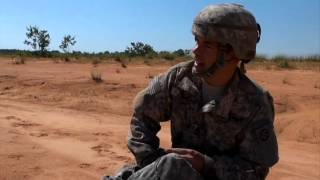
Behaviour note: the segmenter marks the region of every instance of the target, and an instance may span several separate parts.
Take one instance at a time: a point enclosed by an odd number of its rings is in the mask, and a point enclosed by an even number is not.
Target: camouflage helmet
[[[227,44],[231,45],[237,57],[244,62],[248,62],[255,57],[256,49],[256,44],[260,39],[261,30],[254,17],[250,12],[244,9],[242,5],[234,4],[220,4],[218,5],[210,5],[201,11],[196,17],[193,24],[192,32],[195,36],[199,36],[204,38],[208,40],[212,40],[226,45]]]

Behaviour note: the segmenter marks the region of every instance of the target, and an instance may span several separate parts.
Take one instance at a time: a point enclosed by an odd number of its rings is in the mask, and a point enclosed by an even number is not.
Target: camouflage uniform
[[[159,148],[159,139],[156,135],[161,128],[159,122],[171,120],[172,147],[177,148],[187,148],[197,150],[205,155],[205,166],[202,175],[202,179],[217,179],[221,180],[238,179],[264,179],[268,172],[268,169],[278,161],[278,155],[277,142],[273,127],[274,113],[273,100],[269,93],[254,83],[238,70],[235,73],[232,80],[228,85],[226,93],[219,102],[213,100],[203,105],[202,103],[202,82],[200,77],[194,75],[193,68],[193,61],[179,64],[172,68],[167,72],[153,79],[149,86],[136,96],[134,112],[131,123],[131,134],[127,144],[129,148],[135,156],[138,165],[143,168],[138,173],[134,179],[159,179],[150,177],[156,176],[157,169],[165,169],[168,174],[172,173],[172,175],[166,177],[174,177],[179,171],[179,165],[169,166],[174,161],[170,155],[171,160],[164,166],[160,167],[156,165],[163,157],[167,158],[163,149]],[[184,171],[185,177],[193,177],[198,176],[193,170]],[[150,176],[144,174],[143,178],[138,175],[148,171]],[[177,164],[187,166],[182,161]]]
[[[226,91],[220,100],[214,99],[203,105],[202,88],[203,83],[200,76],[211,76],[215,70],[224,66],[224,58],[227,53],[227,48],[219,48],[217,54],[218,60],[204,73],[199,73],[194,67],[194,61],[178,64],[166,72],[153,79],[149,86],[138,94],[135,100],[134,113],[131,122],[131,134],[127,145],[135,156],[138,165],[141,169],[137,171],[136,167],[128,167],[124,169],[114,178],[109,177],[105,179],[117,179],[142,180],[147,179],[182,180],[256,180],[265,179],[270,167],[278,161],[278,147],[273,125],[274,117],[273,100],[269,93],[254,83],[238,69],[234,74],[232,79],[226,87]],[[260,38],[261,30],[252,14],[240,5],[232,4],[222,4],[220,5],[211,5],[204,9],[194,20],[192,31],[195,36],[202,37],[209,41],[216,41],[223,47],[231,46],[237,58],[243,62],[248,63],[255,55],[256,44]],[[164,150],[159,147],[159,139],[156,135],[161,128],[159,122],[171,120],[171,127],[172,147],[192,149],[198,151],[204,155],[205,162],[203,172],[197,172],[190,163],[175,154],[166,154]]]

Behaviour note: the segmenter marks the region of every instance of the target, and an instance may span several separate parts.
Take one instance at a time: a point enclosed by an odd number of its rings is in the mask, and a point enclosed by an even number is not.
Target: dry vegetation
[[[94,69],[94,70],[91,71],[91,76],[92,80],[93,80],[98,83],[102,82],[103,81],[102,78],[101,72],[98,71]]]
[[[280,56],[275,56],[271,58],[267,58],[266,56],[261,55],[257,55],[257,56],[253,61],[248,64],[248,67],[251,69],[274,70],[284,70],[282,69],[291,70],[309,70],[320,71],[320,57],[319,55],[300,57],[291,57],[279,55]]]
[[[13,58],[12,59],[12,63],[15,64],[19,65],[20,64],[25,64],[25,57],[22,57],[18,56]]]

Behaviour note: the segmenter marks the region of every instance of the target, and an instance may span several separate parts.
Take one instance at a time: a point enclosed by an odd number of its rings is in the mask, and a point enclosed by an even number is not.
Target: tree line
[[[28,50],[8,49],[0,49],[0,55],[12,55],[25,56],[48,57],[64,57],[68,56],[83,57],[112,57],[116,58],[125,57],[130,59],[136,57],[142,57],[151,59],[153,58],[160,57],[168,60],[172,60],[178,57],[189,56],[191,50],[187,50],[179,49],[173,52],[167,51],[156,51],[151,45],[141,42],[131,42],[124,51],[120,51],[111,52],[107,51],[94,53],[95,52],[91,52],[71,51],[71,47],[77,43],[75,36],[65,35],[62,39],[59,47],[62,52],[55,50],[48,50],[51,40],[49,32],[45,29],[41,29],[37,26],[31,26],[31,25],[26,28],[26,38],[23,43],[29,46],[34,50],[30,51]]]

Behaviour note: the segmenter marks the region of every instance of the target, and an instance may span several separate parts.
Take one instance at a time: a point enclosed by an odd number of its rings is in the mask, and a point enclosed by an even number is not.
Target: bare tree
[[[69,47],[75,45],[76,42],[75,37],[76,36],[71,37],[71,35],[68,35],[64,36],[62,41],[61,42],[60,47],[59,45],[60,49],[62,49],[65,53],[68,52],[69,52]]]

